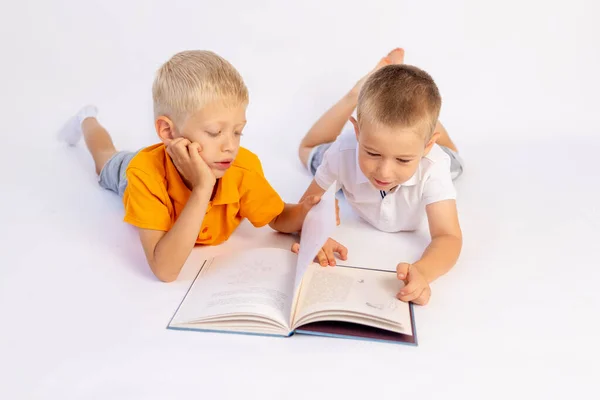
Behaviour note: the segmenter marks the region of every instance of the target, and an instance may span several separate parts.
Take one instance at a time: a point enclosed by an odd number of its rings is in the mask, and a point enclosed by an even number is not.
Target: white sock
[[[71,146],[75,146],[79,141],[83,134],[81,125],[84,120],[91,117],[94,118],[97,116],[98,112],[97,106],[89,105],[84,107],[76,114],[69,119],[58,133],[58,136],[60,140],[64,141]]]

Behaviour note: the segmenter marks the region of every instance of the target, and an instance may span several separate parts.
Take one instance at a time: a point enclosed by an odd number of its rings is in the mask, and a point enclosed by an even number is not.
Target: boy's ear
[[[440,136],[440,133],[438,132],[434,132],[434,133],[428,142],[425,147],[424,155],[427,155],[430,151],[434,144],[436,143]]]
[[[351,123],[352,123],[354,127],[355,133],[357,139],[358,141],[359,132],[359,128],[358,121],[352,116],[350,116],[349,119]]]
[[[175,138],[175,127],[173,122],[168,117],[164,116],[159,116],[155,122],[155,127],[157,134],[163,143],[167,145]]]

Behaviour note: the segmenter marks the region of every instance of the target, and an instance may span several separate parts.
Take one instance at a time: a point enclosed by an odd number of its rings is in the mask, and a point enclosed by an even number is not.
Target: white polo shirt
[[[425,216],[425,206],[432,203],[456,198],[456,191],[451,178],[450,163],[450,157],[435,143],[428,155],[421,159],[418,169],[410,179],[387,194],[382,198],[381,192],[372,185],[360,169],[358,162],[358,144],[354,132],[343,132],[325,153],[321,164],[316,171],[315,180],[320,187],[326,190],[337,180],[338,189],[342,189],[347,200],[357,214],[378,229],[387,232],[409,231],[416,230],[421,224]]]

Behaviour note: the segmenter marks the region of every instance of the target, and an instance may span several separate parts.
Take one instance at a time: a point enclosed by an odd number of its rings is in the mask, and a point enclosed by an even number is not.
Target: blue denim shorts
[[[100,173],[98,180],[100,186],[105,189],[115,192],[120,196],[122,196],[127,186],[127,180],[126,173],[127,167],[137,152],[123,151],[118,152],[106,162]]]

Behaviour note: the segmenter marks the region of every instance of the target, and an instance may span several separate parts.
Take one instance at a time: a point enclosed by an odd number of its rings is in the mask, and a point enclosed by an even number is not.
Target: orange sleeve
[[[246,185],[246,190],[242,194],[240,200],[240,214],[243,218],[247,218],[255,227],[260,227],[266,225],[282,212],[285,204],[278,194],[271,186],[263,175],[259,173],[253,173]]]
[[[128,182],[123,199],[125,210],[125,214],[124,221],[139,228],[164,231],[168,231],[171,227],[171,218],[167,201],[168,197],[166,192],[166,188],[162,185],[154,178],[147,173],[137,168],[129,168],[126,173]]]

